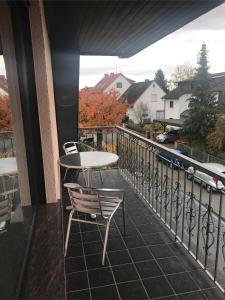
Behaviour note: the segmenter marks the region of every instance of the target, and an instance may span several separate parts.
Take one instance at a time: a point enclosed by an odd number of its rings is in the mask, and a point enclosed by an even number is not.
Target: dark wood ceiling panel
[[[153,1],[48,1],[44,1],[46,17],[50,40],[52,47],[65,48],[78,52],[82,55],[113,55],[123,57],[128,57],[133,55],[155,42],[215,7],[223,3],[225,1],[213,0],[205,0]]]

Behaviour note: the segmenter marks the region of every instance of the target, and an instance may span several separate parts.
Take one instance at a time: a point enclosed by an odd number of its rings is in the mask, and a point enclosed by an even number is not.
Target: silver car
[[[214,177],[203,172],[195,169],[193,167],[189,167],[187,171],[188,171],[188,176],[187,174],[188,179],[192,179],[194,175],[194,181],[196,181],[200,183],[202,181],[206,188],[208,192],[212,191],[225,190],[225,187],[223,183],[215,177]],[[225,174],[225,166],[221,164],[217,163],[202,163],[202,166],[205,168],[209,169],[210,171],[217,172]]]

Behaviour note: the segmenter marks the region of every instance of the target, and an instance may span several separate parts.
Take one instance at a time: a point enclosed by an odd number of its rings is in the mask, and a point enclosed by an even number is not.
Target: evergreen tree
[[[215,126],[216,117],[218,109],[215,96],[210,91],[209,79],[208,68],[208,64],[206,44],[203,43],[199,54],[198,63],[198,68],[197,68],[193,83],[193,92],[191,97],[189,100],[189,116],[185,122],[184,127],[185,132],[189,138],[190,142],[195,143],[205,149],[207,135],[208,136],[214,130]]]
[[[167,91],[167,82],[166,82],[164,74],[162,70],[160,69],[155,73],[155,77],[154,79],[165,92]]]

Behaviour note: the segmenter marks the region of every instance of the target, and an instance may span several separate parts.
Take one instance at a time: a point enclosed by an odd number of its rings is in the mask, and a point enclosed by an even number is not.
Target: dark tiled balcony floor
[[[126,192],[125,198],[126,204],[126,237],[122,237],[122,222],[121,211],[119,211],[112,222],[109,237],[106,262],[104,267],[101,266],[101,262],[104,232],[96,226],[92,225],[86,225],[86,228],[82,225],[75,223],[72,226],[67,256],[65,261],[67,299],[102,299],[106,300],[111,299],[158,299],[160,298],[170,300],[179,299],[183,300],[188,299],[192,300],[197,299],[225,299],[224,295],[220,291],[206,275],[199,266],[191,257],[182,246],[175,242],[173,237],[168,230],[142,202],[136,195],[132,189],[122,177],[117,170],[104,171],[104,187],[124,188]],[[94,176],[94,186],[100,186],[100,182],[98,172]],[[68,212],[65,213],[65,224],[67,224]]]

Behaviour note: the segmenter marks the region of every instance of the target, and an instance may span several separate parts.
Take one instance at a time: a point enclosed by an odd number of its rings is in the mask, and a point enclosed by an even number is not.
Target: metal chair
[[[76,142],[73,141],[69,142],[64,143],[63,148],[64,151],[66,155],[67,155],[80,152],[81,151],[97,151],[92,147],[90,146],[80,142]],[[86,186],[87,184],[87,180],[85,175],[86,169],[83,169],[82,171],[85,183]],[[103,183],[103,179],[102,174],[100,169],[98,169],[100,175],[101,183]],[[69,168],[67,168],[65,173],[64,178],[63,180],[65,181],[67,174],[69,170]]]
[[[7,226],[7,222],[9,222],[11,218],[12,209],[13,203],[13,201],[15,194],[18,190],[15,186],[16,184],[16,176],[0,175],[0,233],[5,232]]]
[[[112,218],[122,204],[123,219],[124,233],[125,236],[125,221],[124,200],[124,196],[125,192],[120,189],[109,189],[101,188],[103,189],[87,188],[81,187],[80,185],[73,183],[65,183],[64,185],[68,190],[69,195],[72,207],[69,217],[68,225],[65,243],[65,251],[64,255],[66,256],[70,232],[71,224],[72,221],[91,224],[96,225],[105,226],[106,228],[104,240],[103,254],[102,259],[102,265],[104,265],[107,244],[110,224]],[[94,214],[97,216],[97,220],[95,222],[84,219],[74,218],[74,214],[78,212],[86,214]]]

